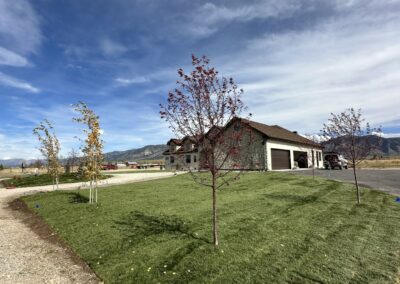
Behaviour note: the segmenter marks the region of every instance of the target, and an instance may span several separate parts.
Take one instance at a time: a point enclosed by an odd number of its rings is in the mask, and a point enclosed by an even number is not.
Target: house
[[[102,165],[102,170],[117,170],[118,168],[116,164],[110,163],[105,163],[103,164]]]
[[[252,138],[249,147],[249,151],[250,161],[243,165],[242,169],[247,170],[277,170],[303,168],[323,168],[322,153],[323,146],[300,135],[296,131],[291,131],[277,125],[268,125],[246,119],[238,118],[234,118],[223,127],[222,133],[228,135],[234,131],[238,131],[243,124],[250,129]],[[169,149],[164,152],[166,169],[184,170],[189,168],[193,170],[198,170],[201,158],[199,150],[193,138],[189,137],[185,137],[182,139],[170,139],[167,144]]]
[[[172,169],[177,170],[183,170],[188,169],[195,170],[199,170],[199,155],[198,148],[195,141],[192,137],[187,136],[182,139],[170,139],[167,143],[168,148],[163,154],[165,157],[165,169],[170,170]]]
[[[139,164],[136,162],[126,162],[126,166],[132,169],[137,169],[139,168]]]
[[[127,168],[127,167],[126,163],[119,162],[116,164],[118,169],[120,169]]]

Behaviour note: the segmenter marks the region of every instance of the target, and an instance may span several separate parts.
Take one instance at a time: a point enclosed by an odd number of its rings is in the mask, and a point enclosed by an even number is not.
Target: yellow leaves
[[[79,113],[81,116],[73,119],[75,121],[83,124],[88,128],[83,131],[87,136],[85,140],[84,139],[85,145],[81,148],[84,155],[85,163],[85,167],[84,169],[85,175],[93,181],[97,178],[100,172],[101,166],[103,160],[103,156],[102,152],[103,148],[103,142],[101,138],[101,134],[100,127],[99,118],[84,102],[80,102],[74,105],[75,111]]]
[[[39,150],[47,160],[48,166],[48,170],[49,174],[53,176],[53,178],[57,178],[60,172],[60,163],[58,157],[60,150],[60,146],[59,141],[54,131],[50,132],[53,127],[49,121],[45,119],[44,121],[40,122],[39,126],[33,129],[33,134],[38,137],[40,143]]]

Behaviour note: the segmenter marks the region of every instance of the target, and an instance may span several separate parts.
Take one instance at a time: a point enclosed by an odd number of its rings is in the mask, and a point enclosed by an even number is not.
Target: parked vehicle
[[[322,155],[324,155],[324,165],[325,169],[333,169],[337,168],[341,170],[344,169],[348,169],[348,162],[340,153],[334,152],[326,152]]]

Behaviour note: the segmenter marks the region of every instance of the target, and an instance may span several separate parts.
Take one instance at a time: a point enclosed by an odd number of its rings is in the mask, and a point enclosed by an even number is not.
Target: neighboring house
[[[199,170],[199,157],[198,148],[195,141],[190,137],[187,136],[182,139],[170,139],[167,144],[168,148],[163,154],[165,157],[165,168],[168,170],[184,170],[189,168],[192,170]]]
[[[139,168],[139,164],[136,162],[126,162],[126,166],[133,169],[137,169]]]
[[[275,170],[305,168],[323,168],[322,153],[323,146],[304,137],[295,132],[290,131],[277,125],[272,126],[240,118],[234,118],[225,126],[223,132],[228,134],[240,128],[243,123],[250,128],[252,137],[247,155],[251,156],[248,162],[242,168],[245,170]],[[182,139],[172,139],[167,142],[169,149],[164,152],[166,169],[184,170],[190,168],[194,170],[199,169],[199,161],[201,158],[199,155],[199,150],[193,139],[189,137],[185,137]]]
[[[118,163],[116,164],[118,168],[118,169],[127,168],[127,167],[126,163]]]
[[[118,168],[116,164],[110,163],[103,163],[102,165],[102,169],[105,170],[117,170]]]

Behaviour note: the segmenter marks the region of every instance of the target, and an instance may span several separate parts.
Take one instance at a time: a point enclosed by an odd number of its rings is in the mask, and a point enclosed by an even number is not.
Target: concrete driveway
[[[400,169],[358,169],[357,173],[359,184],[365,187],[373,188],[379,190],[392,194],[400,196]],[[316,177],[317,176],[335,180],[347,182],[354,183],[353,169],[349,169],[347,170],[315,170]],[[301,175],[305,175],[312,176],[312,170],[298,170],[291,173]]]

